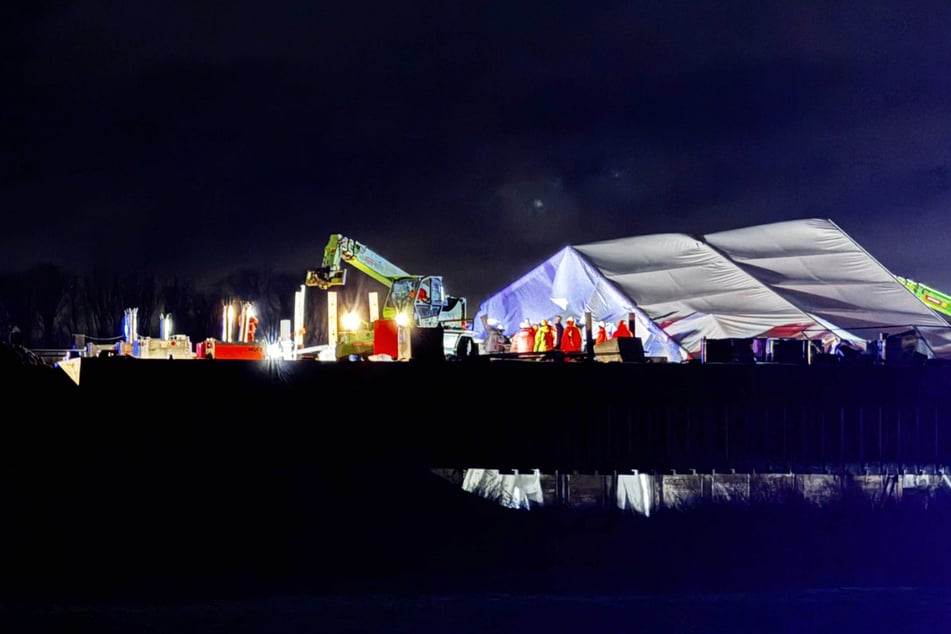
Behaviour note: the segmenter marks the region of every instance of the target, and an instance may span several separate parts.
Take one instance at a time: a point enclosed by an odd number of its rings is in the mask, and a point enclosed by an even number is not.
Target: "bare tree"
[[[104,340],[119,340],[122,336],[122,326],[123,312],[127,307],[121,283],[117,278],[107,276],[98,272],[93,274],[85,288],[86,292],[87,312],[90,324],[93,328],[93,332],[86,333],[97,339]]]
[[[53,264],[41,263],[28,270],[25,277],[26,316],[28,321],[24,330],[27,334],[27,340],[35,347],[66,347],[70,345],[72,337],[67,327],[64,331],[59,315],[66,303],[66,279],[61,270]]]

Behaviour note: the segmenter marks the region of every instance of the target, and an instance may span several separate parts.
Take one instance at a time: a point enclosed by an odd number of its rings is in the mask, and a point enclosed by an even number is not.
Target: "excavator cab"
[[[417,324],[422,327],[430,327],[438,325],[440,316],[445,303],[442,284],[442,278],[438,276],[425,276],[420,278],[415,297],[414,307]]]
[[[394,280],[384,304],[384,318],[394,318],[401,313],[412,316],[414,325],[421,327],[430,327],[438,325],[441,312],[445,303],[441,276],[410,276]]]
[[[417,284],[416,278],[412,277],[407,277],[394,280],[390,288],[384,303],[384,318],[394,318],[398,313],[410,312],[413,304],[414,296]]]

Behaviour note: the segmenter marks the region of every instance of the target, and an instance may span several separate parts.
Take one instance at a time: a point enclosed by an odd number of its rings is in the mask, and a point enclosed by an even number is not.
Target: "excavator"
[[[447,350],[447,341],[457,342],[471,332],[467,327],[465,298],[446,294],[441,275],[417,275],[409,273],[357,240],[340,234],[331,234],[325,247],[321,267],[307,271],[304,285],[326,290],[345,285],[349,265],[385,286],[388,290],[382,306],[382,318],[373,323],[371,328],[344,325],[345,331],[336,343],[336,356],[339,360],[372,346],[373,355],[385,354],[396,360],[406,360],[423,356],[432,356],[438,345],[438,354],[443,358],[454,353],[456,345]]]

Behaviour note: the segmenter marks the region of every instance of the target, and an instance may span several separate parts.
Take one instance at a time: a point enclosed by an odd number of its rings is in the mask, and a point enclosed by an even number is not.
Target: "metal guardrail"
[[[38,349],[30,349],[31,352],[38,357],[45,363],[52,365],[60,361],[73,357],[84,356],[84,351],[71,348],[40,348]]]

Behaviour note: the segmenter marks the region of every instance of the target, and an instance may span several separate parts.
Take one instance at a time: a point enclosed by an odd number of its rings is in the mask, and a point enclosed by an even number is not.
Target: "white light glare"
[[[357,313],[351,312],[347,312],[342,315],[341,322],[344,330],[353,332],[360,328],[362,321]]]

